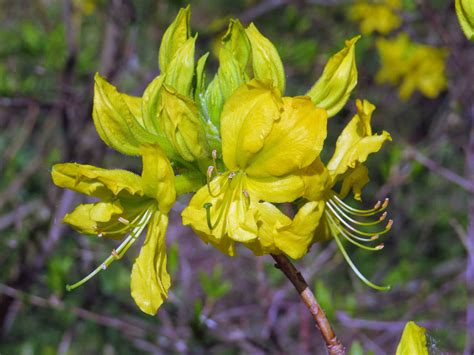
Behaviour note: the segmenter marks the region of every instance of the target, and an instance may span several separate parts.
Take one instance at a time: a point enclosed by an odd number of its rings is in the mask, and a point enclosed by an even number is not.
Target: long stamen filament
[[[137,238],[143,231],[145,227],[148,223],[150,219],[154,212],[154,209],[148,209],[143,215],[142,213],[142,218],[134,230],[132,230],[125,240],[121,243],[117,249],[99,266],[89,274],[85,277],[76,283],[72,285],[66,285],[66,290],[71,291],[80,286],[84,284],[92,278],[101,271],[107,269],[113,261],[117,260],[117,255],[120,259],[134,242]]]
[[[127,221],[129,223],[123,223],[120,219],[125,220],[125,219],[121,217],[117,218],[119,223],[109,224],[106,228],[98,230],[99,233],[101,237],[105,235],[106,234],[115,234],[129,230],[138,226],[138,221],[141,219],[148,209],[145,210],[145,211],[137,214],[131,222]],[[117,229],[112,228],[117,225],[121,225],[121,228]]]
[[[384,220],[386,216],[386,212],[378,219],[376,221],[370,222],[361,222],[354,219],[347,215],[343,210],[338,207],[338,205],[331,200],[328,200],[326,204],[330,204],[333,208],[337,210],[339,214],[351,222],[358,225],[365,226],[371,226],[376,225],[380,223]]]
[[[362,281],[367,285],[372,288],[381,291],[386,291],[390,289],[390,286],[383,286],[377,285],[368,280],[358,269],[353,262],[349,256],[338,236],[336,231],[334,231],[333,227],[330,223],[329,225],[331,230],[333,234],[337,244],[342,253],[344,258],[354,272],[359,278]]]
[[[335,203],[347,212],[358,216],[371,216],[378,213],[383,212],[386,208],[388,206],[389,200],[387,197],[382,204],[380,201],[374,206],[374,208],[366,210],[357,209],[347,204],[334,193],[332,193],[331,196]]]
[[[374,247],[370,247],[362,244],[358,242],[351,237],[351,235],[347,234],[344,230],[340,228],[340,225],[334,221],[329,213],[325,213],[328,218],[331,224],[336,228],[340,235],[341,235],[347,240],[351,243],[365,250],[371,251],[375,251],[380,250],[383,248],[383,244],[380,244]]]
[[[331,205],[327,204],[326,205],[342,224],[352,231],[363,236],[372,237],[376,235],[381,235],[386,233],[390,230],[393,223],[394,222],[390,219],[386,227],[382,231],[372,232],[368,233],[368,232],[361,231],[355,228],[351,225],[344,219],[339,216],[337,212],[335,212]]]

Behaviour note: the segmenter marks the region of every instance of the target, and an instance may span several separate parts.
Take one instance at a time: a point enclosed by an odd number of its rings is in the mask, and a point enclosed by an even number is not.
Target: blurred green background
[[[73,293],[65,293],[65,284],[78,280],[106,257],[115,243],[79,235],[59,222],[84,197],[53,187],[49,173],[53,163],[71,161],[111,168],[139,169],[139,160],[122,156],[106,147],[95,132],[91,117],[94,73],[98,71],[124,92],[138,95],[158,73],[157,56],[161,35],[186,1],[158,0],[0,0],[0,354],[127,354],[131,353],[238,354],[297,354],[324,353],[323,342],[292,286],[273,265],[271,257],[255,257],[242,247],[238,256],[230,259],[205,245],[180,223],[179,211],[187,203],[184,197],[171,213],[172,222],[168,231],[169,267],[173,282],[169,299],[154,318],[139,312],[129,295],[129,273],[138,248],[131,250],[124,259]],[[474,46],[463,36],[455,16],[453,0],[404,0],[396,10],[402,20],[400,27],[387,34],[374,33],[363,36],[356,49],[360,81],[345,110],[330,121],[330,145],[354,113],[355,98],[367,98],[377,106],[373,122],[376,131],[388,130],[395,140],[368,161],[372,181],[364,191],[366,207],[387,196],[392,200],[388,211],[396,223],[385,241],[385,249],[377,254],[349,248],[351,255],[363,272],[378,283],[393,285],[386,294],[369,289],[353,275],[333,242],[314,246],[310,253],[296,263],[312,286],[339,336],[353,355],[394,353],[406,320],[414,320],[427,328],[432,353],[472,353],[467,334],[474,338],[473,326],[466,326],[466,315],[474,316],[474,261],[468,266],[468,255],[474,260],[474,88]],[[344,41],[361,32],[352,15],[354,0],[238,0],[232,1],[192,0],[192,29],[198,33],[198,55],[215,46],[232,16],[247,24],[253,21],[275,44],[285,65],[289,95],[303,94],[318,78],[327,59],[344,46]],[[400,100],[396,87],[375,81],[382,62],[375,43],[380,36],[391,39],[403,31],[415,42],[446,49],[446,87],[433,99],[416,91],[406,100]],[[217,58],[211,54],[210,73],[217,67]],[[409,74],[434,76],[414,70]]]

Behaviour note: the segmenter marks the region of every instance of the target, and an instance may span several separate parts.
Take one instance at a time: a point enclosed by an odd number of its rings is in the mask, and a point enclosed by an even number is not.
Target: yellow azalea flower
[[[466,36],[469,40],[474,41],[474,2],[471,0],[455,0],[455,7],[458,19],[462,29]]]
[[[399,95],[402,100],[408,99],[416,89],[424,95],[430,98],[436,98],[447,86],[447,81],[445,71],[445,60],[448,52],[442,48],[438,48],[411,42],[407,34],[402,33],[392,40],[384,39],[377,39],[377,46],[381,60],[381,67],[376,77],[376,81],[381,84],[386,83],[399,86]]]
[[[168,213],[175,200],[174,175],[169,161],[158,146],[142,146],[140,153],[143,158],[143,171],[141,176],[122,170],[107,170],[88,165],[82,165],[74,163],[58,164],[53,167],[52,174],[53,181],[57,186],[70,189],[99,199],[99,202],[79,205],[72,213],[66,215],[63,220],[81,233],[115,239],[123,239],[123,241],[100,266],[82,280],[71,286],[67,286],[70,290],[80,286],[102,270],[106,269],[115,259],[120,259],[148,226],[147,235],[140,253],[133,266],[131,277],[131,294],[140,309],[145,313],[154,314],[167,297],[170,281],[170,277],[166,270],[165,234],[168,222]]]
[[[226,171],[219,173],[214,165],[209,168],[209,183],[196,193],[183,213],[183,224],[190,225],[203,240],[211,243],[222,251],[230,255],[235,255],[235,242],[243,243],[258,255],[269,253],[285,253],[294,258],[299,258],[306,253],[322,212],[323,202],[309,202],[301,208],[293,220],[284,215],[273,203],[290,202],[303,195],[304,183],[301,172],[319,156],[326,134],[327,115],[325,110],[316,108],[308,97],[281,97],[280,91],[269,83],[253,80],[238,89],[227,101],[223,109],[221,120],[222,156]]]
[[[384,130],[381,134],[373,134],[371,126],[371,119],[375,106],[366,100],[356,100],[357,113],[347,125],[337,140],[334,154],[325,167],[319,158],[303,173],[306,188],[304,197],[310,201],[324,201],[324,212],[315,234],[314,242],[334,238],[348,263],[354,271],[365,283],[374,288],[381,290],[386,288],[374,284],[365,278],[356,267],[348,255],[342,243],[345,240],[357,246],[367,250],[378,250],[382,248],[381,243],[375,247],[365,245],[375,240],[378,236],[389,231],[393,222],[390,219],[385,229],[373,231],[370,229],[386,219],[386,213],[382,213],[387,206],[388,200],[383,203],[379,202],[374,208],[367,210],[358,210],[346,204],[343,199],[351,190],[357,200],[361,200],[361,191],[365,184],[369,181],[367,168],[363,164],[367,159],[369,155],[378,151],[386,141],[391,140],[390,134]],[[342,184],[340,194],[333,191],[334,186],[342,180]],[[365,221],[363,220],[377,214],[382,215],[375,221]]]
[[[387,34],[400,27],[402,21],[400,16],[397,12],[401,7],[401,0],[392,0],[370,1],[360,0],[349,8],[349,16],[351,20],[359,23],[361,33],[366,34],[370,34],[374,32],[378,32],[381,34]]]
[[[417,325],[415,322],[411,321],[406,324],[400,342],[397,348],[396,355],[427,355],[429,354],[427,346],[426,333],[426,329]]]

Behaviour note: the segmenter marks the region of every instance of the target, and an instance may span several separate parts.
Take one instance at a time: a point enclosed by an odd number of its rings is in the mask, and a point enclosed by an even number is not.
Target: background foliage
[[[185,1],[125,0],[0,0],[0,278],[0,353],[5,354],[148,353],[312,353],[322,351],[322,342],[296,293],[267,256],[257,258],[242,248],[236,258],[227,258],[199,241],[189,229],[180,226],[179,205],[171,214],[173,221],[168,233],[169,267],[174,281],[170,298],[155,317],[144,316],[134,305],[129,296],[129,271],[137,250],[129,252],[127,258],[73,293],[65,293],[64,284],[81,278],[115,246],[79,235],[59,223],[62,217],[83,197],[53,187],[48,174],[53,163],[70,161],[136,170],[138,161],[118,155],[99,140],[91,120],[93,74],[98,71],[127,93],[140,95],[147,83],[158,74],[157,51],[162,33]],[[353,249],[352,254],[361,269],[379,283],[392,284],[392,291],[383,294],[367,288],[349,271],[334,243],[315,245],[310,253],[297,264],[313,287],[340,337],[353,354],[393,353],[406,320],[413,319],[428,328],[432,352],[470,353],[467,334],[474,338],[474,330],[466,326],[466,314],[473,314],[474,261],[467,268],[468,255],[474,260],[474,141],[473,70],[474,46],[463,36],[454,14],[454,2],[441,0],[402,0],[402,26],[387,37],[406,31],[413,41],[447,49],[447,89],[431,100],[416,91],[406,102],[399,99],[396,87],[375,83],[380,61],[375,44],[378,34],[364,35],[357,48],[359,83],[348,107],[353,107],[355,98],[367,98],[378,106],[373,120],[377,130],[388,129],[395,141],[369,160],[372,181],[364,193],[367,206],[388,195],[391,199],[390,212],[395,223],[382,252],[375,254]],[[289,95],[304,93],[319,75],[327,58],[341,48],[345,40],[360,32],[357,24],[350,19],[352,0],[238,0],[234,1],[198,0],[192,2],[192,27],[199,33],[198,54],[214,45],[232,17],[257,24],[260,30],[275,43],[286,66]],[[353,108],[333,117],[331,143],[354,112]],[[218,64],[214,56],[211,67]]]

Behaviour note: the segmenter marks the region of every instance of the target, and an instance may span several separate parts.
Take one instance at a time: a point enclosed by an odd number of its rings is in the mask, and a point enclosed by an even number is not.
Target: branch
[[[409,156],[430,170],[434,172],[442,177],[448,181],[453,183],[459,186],[469,192],[474,194],[474,184],[472,180],[467,179],[444,167],[424,155],[415,148],[409,146],[407,149]]]
[[[297,270],[288,258],[282,254],[280,255],[270,254],[276,262],[276,267],[281,270],[294,286],[314,319],[323,337],[330,355],[338,355],[345,354],[345,348],[336,336],[323,310],[318,303],[301,273]]]

